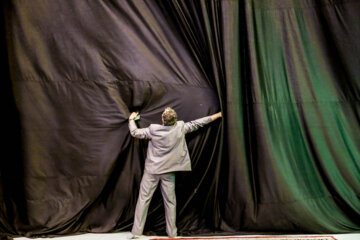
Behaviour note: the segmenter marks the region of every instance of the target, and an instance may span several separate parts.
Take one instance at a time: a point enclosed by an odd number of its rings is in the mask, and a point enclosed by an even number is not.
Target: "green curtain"
[[[246,4],[246,23],[248,34],[249,67],[251,71],[251,98],[256,114],[257,130],[262,133],[258,136],[264,145],[264,153],[256,158],[268,169],[267,174],[258,173],[260,178],[269,183],[270,190],[260,189],[257,201],[260,209],[282,206],[283,214],[291,218],[294,226],[300,225],[305,229],[317,229],[321,231],[331,231],[358,230],[360,207],[359,195],[360,191],[360,156],[359,99],[360,81],[358,41],[360,16],[358,12],[360,5],[359,1],[321,1],[315,4],[314,1],[285,1],[281,4],[277,1],[253,1]],[[263,197],[275,194],[274,198]]]

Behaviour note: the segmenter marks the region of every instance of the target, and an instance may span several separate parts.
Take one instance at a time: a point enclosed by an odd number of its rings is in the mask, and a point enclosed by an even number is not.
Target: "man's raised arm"
[[[149,128],[137,128],[137,126],[135,122],[135,118],[139,115],[138,112],[134,112],[130,115],[129,120],[129,126],[130,134],[134,137],[142,139],[151,139],[150,132]]]
[[[206,117],[201,118],[185,123],[184,130],[185,128],[185,134],[188,133],[192,132],[205,125],[211,122],[216,120],[217,119],[222,117],[222,113],[220,112],[217,113]]]

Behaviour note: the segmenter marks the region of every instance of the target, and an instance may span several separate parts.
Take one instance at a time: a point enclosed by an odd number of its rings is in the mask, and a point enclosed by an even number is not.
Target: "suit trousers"
[[[145,171],[141,181],[139,197],[138,198],[135,212],[134,221],[133,227],[131,231],[133,235],[142,235],[144,227],[150,202],[159,182],[160,182],[161,191],[165,207],[166,229],[168,236],[173,237],[177,236],[176,219],[176,207],[175,184],[175,173],[155,174],[150,174]]]

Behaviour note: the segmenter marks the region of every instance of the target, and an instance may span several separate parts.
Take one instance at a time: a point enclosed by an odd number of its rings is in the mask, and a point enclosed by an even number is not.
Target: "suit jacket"
[[[131,135],[134,137],[142,139],[150,139],[147,151],[147,155],[145,163],[145,171],[152,174],[160,174],[178,171],[191,171],[191,163],[189,154],[185,139],[185,134],[194,131],[203,126],[211,122],[211,117],[206,117],[185,123],[182,121],[177,121],[175,125],[171,126],[165,126],[157,124],[152,124],[146,128],[137,128],[136,124],[134,120],[129,120],[129,127]]]

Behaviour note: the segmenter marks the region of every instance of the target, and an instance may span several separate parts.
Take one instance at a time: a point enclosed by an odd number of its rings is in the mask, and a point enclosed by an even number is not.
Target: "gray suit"
[[[189,122],[177,121],[175,125],[171,126],[165,126],[157,124],[152,124],[147,128],[138,129],[134,120],[129,121],[129,127],[131,135],[138,138],[150,140],[147,151],[147,156],[145,162],[144,174],[141,182],[140,191],[135,212],[134,222],[132,234],[137,235],[141,235],[143,231],[144,226],[150,201],[159,181],[161,181],[161,190],[164,200],[166,219],[166,230],[168,235],[172,237],[176,236],[177,232],[176,225],[176,208],[175,185],[175,171],[191,171],[191,164],[188,150],[185,139],[185,134],[194,131],[203,126],[211,122],[211,117],[205,117]]]

